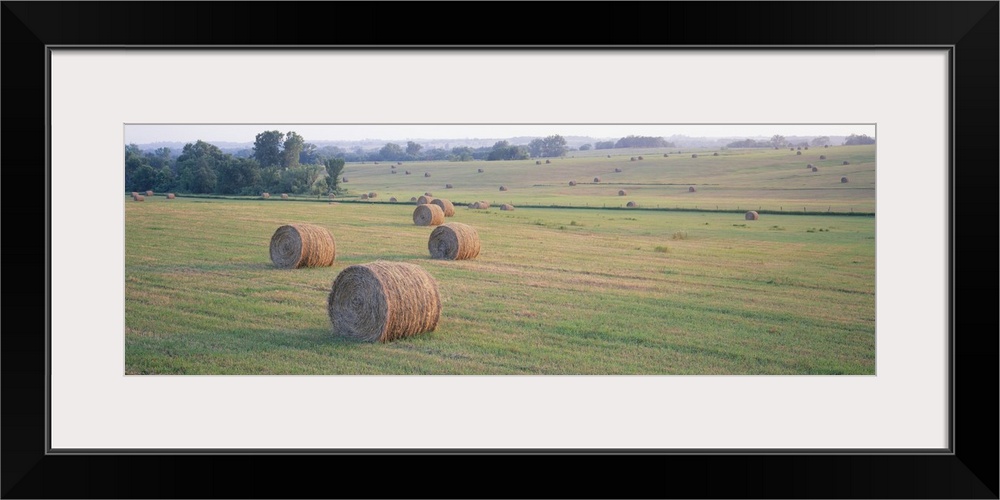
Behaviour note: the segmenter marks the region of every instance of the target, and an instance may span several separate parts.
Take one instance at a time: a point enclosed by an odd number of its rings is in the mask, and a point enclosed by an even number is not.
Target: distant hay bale
[[[402,163],[403,162],[397,161],[397,165],[402,165]]]
[[[391,170],[391,174],[395,174],[398,172],[395,170]]]
[[[433,197],[433,194],[430,192],[425,192],[424,195],[425,196],[429,197]]]
[[[551,164],[551,160],[547,159],[545,161],[546,164]]]
[[[537,165],[541,165],[543,163],[539,160],[536,160],[535,164]]]
[[[261,196],[263,199],[267,199],[270,198],[270,194],[266,192],[265,192],[261,194]]]
[[[175,193],[167,193],[166,198],[169,199],[175,199],[176,197]]]
[[[847,183],[849,182],[848,177],[842,177],[841,179],[841,183]]]
[[[668,157],[670,156],[666,153],[662,155],[664,156],[662,157]]]
[[[819,159],[821,160],[825,160],[828,158],[824,155],[820,155]]]
[[[620,168],[615,168],[614,172],[615,171],[617,173],[621,173],[622,171],[622,169]]]
[[[139,193],[137,192],[131,192],[131,195],[134,199],[134,197],[139,195]]]
[[[366,193],[364,193],[360,195],[360,199],[363,200],[365,200],[369,199],[369,195]]]
[[[572,181],[569,181],[569,186],[576,186],[577,184],[578,183],[574,180],[570,180]]]
[[[810,163],[808,164],[807,165],[807,169],[810,169],[814,167],[814,165]]]
[[[694,186],[690,186],[688,189],[688,192],[692,192],[690,193],[696,192],[696,188]]]
[[[435,205],[441,208],[443,212],[445,217],[451,217],[455,215],[455,209],[453,204],[450,200],[439,198],[433,198],[430,203]]]
[[[331,291],[327,299],[328,314],[334,335],[364,342],[389,342],[397,339],[434,331],[439,321],[442,305],[437,283],[431,275],[417,265],[401,262],[376,261],[372,263],[349,266],[339,273],[333,282]]]
[[[719,153],[718,152],[713,152],[713,156],[717,156],[715,157],[719,156]]]
[[[377,198],[378,195],[377,192],[369,192],[368,195],[369,198]]]
[[[281,198],[284,199],[288,199],[289,197],[290,196],[286,193],[282,193],[284,194],[281,194]]]
[[[814,172],[818,172],[818,168],[814,166],[815,167],[812,167],[811,171]]]
[[[342,182],[346,183],[348,182],[348,178],[347,177],[343,177],[342,180]]]
[[[800,151],[796,151],[796,155],[800,155],[803,153]]]
[[[452,189],[453,187],[453,185],[451,184],[446,184],[445,187],[447,189]]]
[[[429,237],[428,246],[432,259],[461,260],[475,259],[482,249],[477,231],[470,225],[455,222],[442,225],[434,229]]]
[[[403,174],[407,175],[411,175],[411,172],[407,170],[403,172],[405,173]]]
[[[594,177],[593,180],[594,183],[600,183],[601,181],[600,177]]]
[[[431,176],[430,172],[425,172],[424,177],[427,178],[431,177]]]
[[[428,193],[426,193],[415,200],[417,205],[432,203],[433,199],[435,198]]]
[[[488,209],[490,205],[489,204],[488,202],[482,201],[477,201],[468,205],[468,208],[473,209]]]
[[[797,150],[801,150],[802,148],[801,147],[797,147]]]
[[[807,150],[810,148],[807,146],[803,148],[805,149],[803,150]]]
[[[776,146],[775,145],[774,150],[778,150],[780,148]]]
[[[145,193],[145,196],[153,196],[154,194],[155,193],[151,190],[147,190]]]
[[[397,202],[397,198],[395,197],[390,197],[389,201],[392,202]]]
[[[443,210],[438,205],[432,204],[421,204],[416,207],[413,213],[413,220],[415,225],[422,226],[439,225],[444,223],[445,216]]]
[[[789,151],[795,151],[795,148],[793,147],[789,149],[791,150]]]
[[[692,153],[691,158],[697,158],[698,156],[697,154],[693,154]]]
[[[478,169],[478,173],[484,173],[484,169],[480,168]]]
[[[644,159],[643,156],[639,156],[636,158],[640,161]]]
[[[515,209],[513,205],[509,204],[502,204],[501,203],[500,210],[505,211],[512,211]]]
[[[506,191],[509,189],[506,186],[502,185],[499,187],[499,191]]]
[[[630,157],[630,161],[636,161],[636,157]]]
[[[850,162],[845,160],[845,161],[842,162],[842,165],[850,165]]]
[[[828,145],[824,145],[824,148],[828,148],[830,146]]]
[[[758,220],[759,216],[758,212],[754,211],[747,211],[745,215],[745,220]]]
[[[481,206],[482,209],[489,209],[491,205],[488,201],[480,200],[479,202]]]
[[[629,201],[626,205],[626,207],[632,208],[637,207],[637,206],[636,202],[632,201]]]
[[[336,246],[332,234],[325,228],[310,224],[290,224],[279,227],[272,236],[270,243],[270,258],[277,268],[292,269],[306,267],[327,267],[333,265],[336,253]]]
[[[411,197],[410,202],[417,202],[417,197]]]
[[[143,202],[145,198],[144,196],[140,194],[135,194],[137,195],[133,196],[133,201],[142,202]]]
[[[611,158],[611,156],[609,153],[607,156],[606,154],[607,158]]]
[[[629,193],[626,190],[622,189],[623,190],[619,190],[618,193],[619,196],[625,196]]]

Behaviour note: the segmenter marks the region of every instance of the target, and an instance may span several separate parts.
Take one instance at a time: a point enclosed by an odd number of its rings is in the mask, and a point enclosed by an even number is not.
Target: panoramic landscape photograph
[[[133,375],[876,375],[876,132],[873,124],[262,124],[125,124],[124,129],[124,374]]]

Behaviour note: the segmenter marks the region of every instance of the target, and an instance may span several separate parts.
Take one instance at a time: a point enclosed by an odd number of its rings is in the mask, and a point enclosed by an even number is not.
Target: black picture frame
[[[997,207],[998,97],[998,27],[1000,4],[992,2],[830,2],[556,3],[563,15],[550,20],[531,4],[320,3],[224,2],[2,2],[3,132],[2,166],[7,167],[7,229],[19,237],[4,248],[4,255],[20,269],[45,269],[44,279],[8,281],[8,327],[2,336],[2,494],[4,498],[129,498],[492,497],[889,498],[998,498],[997,320],[991,307],[977,307],[979,298],[991,304],[997,287],[980,276],[996,256],[997,234],[991,221],[976,222]],[[332,455],[328,454],[172,453],[49,454],[46,440],[48,351],[49,216],[48,183],[47,88],[49,47],[248,47],[411,46],[415,44],[446,47],[530,46],[663,48],[668,47],[846,47],[859,49],[951,46],[952,98],[951,236],[951,452],[926,454],[809,453],[689,453],[677,454],[488,452]],[[316,467],[330,471],[326,477],[310,473]],[[447,13],[460,9],[459,23]],[[518,15],[496,15],[505,8]]]

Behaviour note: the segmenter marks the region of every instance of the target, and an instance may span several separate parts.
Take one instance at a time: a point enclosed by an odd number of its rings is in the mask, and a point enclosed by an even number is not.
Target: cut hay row
[[[443,210],[438,205],[432,204],[420,204],[415,209],[412,217],[415,225],[420,226],[440,225],[440,224],[444,223],[445,216]]]
[[[475,259],[482,249],[477,231],[470,225],[455,222],[442,225],[433,230],[428,241],[428,246],[431,257],[435,259],[460,260]]]
[[[450,200],[439,198],[435,198],[431,200],[431,204],[433,204],[441,208],[445,217],[451,217],[455,215],[455,209],[453,204]]]
[[[349,266],[339,273],[333,282],[332,288],[327,300],[328,315],[335,335],[367,342],[387,342],[422,333],[434,331],[439,321],[442,305],[437,283],[432,276],[420,267],[410,263],[377,261],[372,263]]]
[[[272,236],[270,243],[270,258],[276,267],[287,269],[293,269],[305,267],[325,267],[332,266],[336,255],[336,246],[332,234],[325,228],[310,224],[290,224],[279,227]]]

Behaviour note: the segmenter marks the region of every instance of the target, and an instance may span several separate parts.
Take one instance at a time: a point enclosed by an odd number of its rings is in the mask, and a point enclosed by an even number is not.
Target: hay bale
[[[168,193],[167,192],[166,199],[175,199],[176,197],[177,196],[173,193]]]
[[[644,159],[643,156],[639,156],[636,158],[640,161],[642,161]]]
[[[443,210],[438,205],[432,204],[422,204],[417,206],[413,213],[413,220],[415,225],[422,226],[439,225],[444,223],[445,216]]]
[[[433,194],[430,192],[425,192],[424,195],[425,196],[429,197],[433,197]]]
[[[474,259],[480,254],[481,246],[478,234],[472,226],[460,223],[447,223],[434,229],[429,237],[428,246],[432,259],[461,260]]]
[[[402,162],[401,161],[397,161],[397,165],[402,165]]]
[[[431,174],[429,172],[425,172],[424,177],[427,178],[431,177]]]
[[[451,184],[446,184],[445,188],[448,189],[452,189],[453,187],[453,185]]]
[[[828,148],[830,146],[828,145],[824,145],[824,148]]]
[[[758,220],[759,216],[758,212],[754,211],[747,211],[745,215],[745,220]]]
[[[697,158],[698,156],[697,154],[693,154],[692,153],[691,158]]]
[[[847,177],[842,177],[841,179],[841,183],[848,183],[849,181]]]
[[[282,199],[287,199],[289,198],[288,194],[284,193],[280,195]]]
[[[503,204],[500,206],[500,210],[505,211],[512,211],[516,208],[511,204]]]
[[[828,158],[824,155],[820,155],[819,159],[821,160],[825,160]]]
[[[348,182],[348,178],[347,177],[343,177],[342,180],[342,182],[346,183]]]
[[[636,161],[636,157],[630,157],[630,161]]]
[[[145,193],[145,196],[153,196],[154,194],[155,193],[151,190],[147,190]]]
[[[336,253],[336,246],[332,234],[325,228],[310,224],[290,224],[279,227],[272,236],[270,243],[270,258],[277,268],[292,269],[306,267],[328,267],[333,265]]]
[[[491,205],[489,205],[491,204],[487,201],[480,200],[479,202],[481,206],[482,209],[489,209]]]
[[[625,196],[629,193],[626,190],[622,189],[623,190],[619,190],[618,193],[619,196]]]
[[[390,197],[389,201],[392,202],[397,202],[397,198],[395,197]]]
[[[395,174],[398,172],[395,170],[391,170],[391,174]]]
[[[796,155],[800,155],[803,153],[800,151],[796,151]]]
[[[377,192],[370,192],[369,191],[368,196],[370,199],[377,198],[378,195]]]
[[[774,148],[774,150],[778,150],[779,149],[776,145]]]
[[[441,208],[443,212],[445,217],[451,217],[455,215],[455,209],[453,204],[450,200],[438,198],[433,198],[430,203],[436,205]]]
[[[417,205],[432,203],[433,199],[435,198],[428,193],[426,193],[415,200]]]
[[[850,165],[850,162],[845,160],[845,161],[842,162],[842,165]]]
[[[410,202],[417,202],[417,197],[411,197]]]
[[[691,185],[688,189],[688,193],[689,192],[691,193],[696,192],[696,188],[692,186]]]
[[[266,192],[265,192],[260,196],[264,199],[268,199],[270,196],[270,194]]]
[[[545,161],[546,164],[551,164],[551,160],[547,159]]]
[[[803,149],[800,147],[795,148],[798,150],[799,150]]]
[[[131,195],[133,198],[139,195],[139,193],[137,192],[131,192]]]
[[[795,150],[793,146],[791,149],[790,147],[790,151],[794,151]]]
[[[133,197],[133,201],[139,202],[143,202],[145,198],[143,195],[137,194],[134,196]]]
[[[629,201],[626,205],[626,207],[632,208],[637,207],[637,206],[636,202],[632,201]]]
[[[536,160],[535,164],[537,165],[541,165],[542,164],[540,160]]]
[[[369,197],[367,193],[364,193],[360,195],[360,199],[363,200],[367,200]]]
[[[807,164],[807,169],[810,169],[814,167],[814,165],[810,163],[811,164]]]
[[[506,186],[502,185],[499,187],[499,191],[506,191],[509,189]]]
[[[434,331],[439,320],[442,305],[437,283],[432,276],[419,266],[410,263],[377,261],[372,263],[349,266],[339,273],[333,282],[327,301],[328,314],[334,335],[365,342],[387,342],[422,333]]]
[[[808,150],[809,149],[807,145],[805,148],[804,146],[804,150]]]
[[[407,170],[403,172],[405,173],[403,174],[407,175],[411,175],[411,172]]]
[[[609,153],[607,156],[606,154],[607,158],[611,158],[611,156]]]
[[[810,170],[813,172],[818,172],[818,168],[816,167],[814,167]]]
[[[713,156],[717,156],[715,157],[719,156],[719,153],[718,152],[713,152]]]
[[[663,157],[665,158],[669,157],[669,155],[665,153],[664,155],[663,153]]]
[[[594,177],[593,180],[594,183],[600,183],[601,181],[600,177]]]
[[[614,172],[615,171],[617,173],[621,173],[622,171],[622,169],[620,168],[615,168]]]
[[[570,180],[572,181],[569,181],[569,186],[576,186],[577,184],[578,183],[574,180]]]
[[[484,169],[480,168],[478,169],[478,173],[484,173]]]
[[[477,202],[470,203],[467,208],[474,209],[487,209],[491,206],[488,202],[484,201],[475,201]]]

